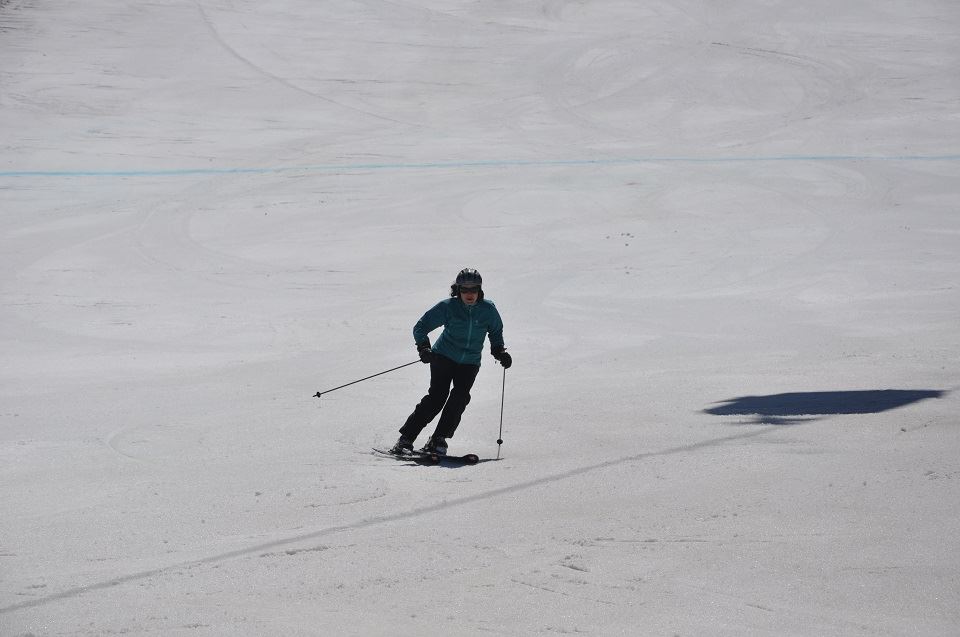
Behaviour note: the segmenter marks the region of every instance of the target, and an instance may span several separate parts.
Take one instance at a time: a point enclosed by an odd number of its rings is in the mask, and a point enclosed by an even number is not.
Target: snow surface
[[[432,0],[171,0],[156,2],[3,0],[0,5],[0,634],[5,635],[814,635],[960,635],[960,297],[960,4],[954,1]],[[416,359],[410,328],[464,266],[479,268],[503,316],[515,366],[505,374],[488,356],[452,451],[497,458],[501,392],[505,382],[502,459],[462,468],[408,466],[369,454],[370,446],[388,444],[426,387],[427,370],[418,364],[315,399],[313,393]]]

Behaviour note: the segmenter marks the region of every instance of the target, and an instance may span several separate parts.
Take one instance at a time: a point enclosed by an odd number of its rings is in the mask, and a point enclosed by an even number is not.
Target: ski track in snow
[[[455,161],[346,164],[341,165],[231,168],[185,168],[158,170],[93,170],[71,171],[39,170],[0,170],[0,177],[102,177],[106,178],[157,177],[294,173],[299,174],[318,172],[338,174],[359,171],[437,170],[487,168],[557,167],[572,166],[606,166],[679,163],[686,164],[770,163],[817,162],[828,163],[845,162],[960,162],[960,155],[894,155],[890,156],[868,155],[783,155],[785,156],[651,157],[536,160],[486,159]]]
[[[582,467],[473,495],[449,500],[438,504],[370,518],[347,524],[334,526],[200,559],[135,573],[104,581],[82,586],[1,608],[0,614],[26,609],[157,576],[171,571],[201,567],[251,555],[279,550],[286,546],[308,542],[341,533],[418,518],[436,513],[570,479],[601,470],[650,458],[677,455],[763,435],[780,428],[775,425],[761,428],[745,433],[708,440],[659,451],[641,453]]]
[[[324,101],[347,110],[381,120],[393,123],[403,123],[398,120],[354,106],[350,106],[328,97],[309,90],[296,84],[289,79],[273,73],[254,62],[249,58],[243,55],[225,39],[218,29],[215,22],[209,14],[202,0],[196,0],[196,5],[204,23],[218,44],[232,56],[257,73],[283,86],[316,99]]]

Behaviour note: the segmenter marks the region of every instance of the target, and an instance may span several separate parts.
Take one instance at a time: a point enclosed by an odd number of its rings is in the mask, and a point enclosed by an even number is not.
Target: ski
[[[440,464],[447,463],[472,465],[477,464],[480,460],[476,454],[454,455],[440,455],[414,450],[400,454],[396,454],[387,449],[373,447],[372,449],[377,455],[403,460],[407,460],[421,464]]]

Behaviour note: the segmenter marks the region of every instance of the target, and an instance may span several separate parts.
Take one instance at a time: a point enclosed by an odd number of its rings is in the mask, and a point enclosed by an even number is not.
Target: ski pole
[[[323,391],[318,391],[313,397],[319,398],[323,395],[370,379],[414,364],[422,362],[418,359],[409,363],[383,371],[364,378],[359,379],[331,389]]]
[[[503,378],[501,398],[500,425],[499,433],[497,441],[498,446],[497,459],[498,461],[500,458],[500,451],[503,441],[502,437],[503,425],[504,398],[505,396],[505,386],[506,368],[504,368],[503,373]]]

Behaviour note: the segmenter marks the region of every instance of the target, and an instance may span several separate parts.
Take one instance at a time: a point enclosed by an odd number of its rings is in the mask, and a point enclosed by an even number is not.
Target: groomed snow
[[[960,629],[960,117],[960,4],[938,0],[891,1],[431,0],[175,0],[148,2],[1,0],[0,22],[0,634],[5,635],[706,635],[957,635]],[[410,329],[465,266],[478,268],[503,317],[514,366],[506,373],[487,355],[452,451],[502,459],[460,468],[411,466],[370,455],[371,446],[388,444],[427,386],[427,369],[417,364],[315,399],[312,394],[416,359]],[[504,386],[503,448],[496,447]]]

